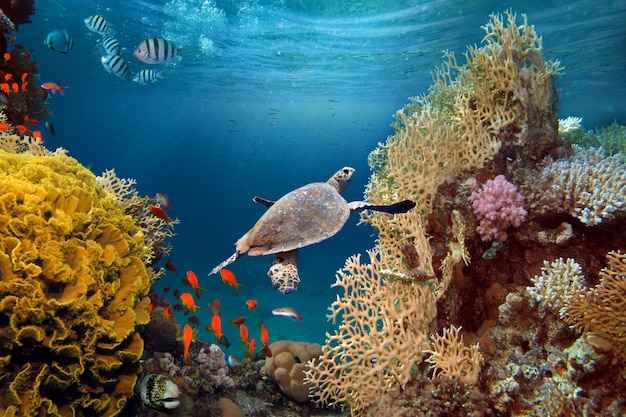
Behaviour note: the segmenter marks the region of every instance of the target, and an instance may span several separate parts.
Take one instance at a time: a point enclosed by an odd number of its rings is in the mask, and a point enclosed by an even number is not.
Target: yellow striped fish
[[[165,64],[181,54],[182,49],[177,47],[173,42],[159,38],[151,38],[145,40],[139,45],[134,54],[139,60],[147,64]]]

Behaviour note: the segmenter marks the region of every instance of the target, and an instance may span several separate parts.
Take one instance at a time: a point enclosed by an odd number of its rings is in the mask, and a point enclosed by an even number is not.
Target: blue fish
[[[67,31],[63,29],[58,29],[49,33],[44,40],[44,44],[48,46],[52,50],[62,53],[68,53],[72,49],[73,45],[73,40]]]

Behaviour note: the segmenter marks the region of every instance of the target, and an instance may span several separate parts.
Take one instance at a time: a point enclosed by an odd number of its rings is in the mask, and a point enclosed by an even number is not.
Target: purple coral
[[[485,183],[479,191],[474,191],[468,199],[472,204],[474,213],[479,220],[479,224],[477,230],[483,241],[490,241],[495,240],[501,242],[507,239],[506,229],[512,226],[519,227],[526,218],[527,212],[524,208],[524,202],[515,185],[507,181],[503,175],[498,175],[494,180],[490,180]]]

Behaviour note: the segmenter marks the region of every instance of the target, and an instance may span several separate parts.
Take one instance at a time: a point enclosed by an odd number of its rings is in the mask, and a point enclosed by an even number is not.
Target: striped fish
[[[91,31],[95,32],[102,35],[112,35],[113,31],[109,26],[107,21],[100,15],[96,14],[84,19],[85,24],[87,28]]]
[[[104,36],[102,40],[102,45],[106,53],[106,55],[119,55],[121,50],[120,42],[117,39],[110,36]]]
[[[157,71],[149,69],[143,69],[134,76],[132,81],[139,84],[144,85],[151,83],[156,82],[158,78],[164,78],[161,76],[162,71],[157,72]]]
[[[112,55],[103,56],[101,59],[102,64],[107,72],[113,75],[120,77],[130,77],[130,71],[128,66],[126,62],[119,55],[111,54]]]
[[[159,38],[151,38],[143,41],[138,47],[134,54],[139,60],[147,64],[161,64],[166,63],[178,56],[180,56],[182,49],[175,46],[175,44],[167,40]]]

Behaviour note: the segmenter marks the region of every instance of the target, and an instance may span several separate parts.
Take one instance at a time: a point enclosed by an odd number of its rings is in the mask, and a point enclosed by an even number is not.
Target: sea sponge
[[[281,390],[289,397],[299,402],[308,402],[309,384],[304,382],[304,372],[308,361],[314,358],[318,358],[322,353],[322,349],[320,345],[316,343],[298,342],[282,340],[273,343],[269,346],[272,353],[272,357],[267,357],[264,365],[261,369],[261,374],[266,375],[271,379],[278,383]]]
[[[117,200],[96,184],[94,175],[74,159],[63,155],[38,156],[29,154],[10,154],[0,150],[0,380],[0,413],[4,415],[39,415],[110,416],[118,414],[131,396],[140,368],[139,360],[143,352],[144,344],[137,327],[148,323],[148,293],[150,281],[142,257],[146,249],[141,231],[124,212]]]

